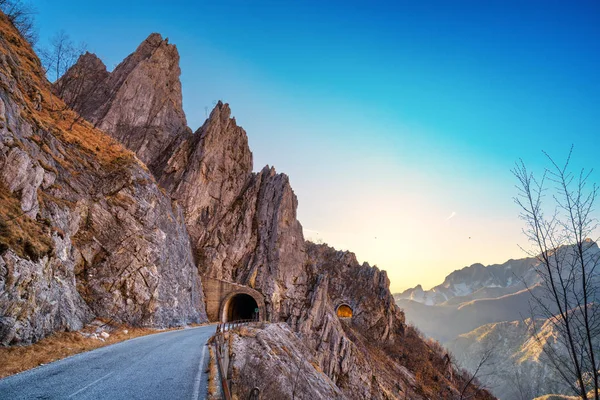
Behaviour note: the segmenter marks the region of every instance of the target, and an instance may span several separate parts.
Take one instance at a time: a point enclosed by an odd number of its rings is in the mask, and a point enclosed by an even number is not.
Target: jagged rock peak
[[[274,166],[265,165],[261,171],[261,174],[264,175],[272,177],[276,175],[278,175]],[[283,173],[281,175],[285,176],[287,179],[287,175]]]
[[[177,65],[179,61],[179,54],[177,48],[174,44],[169,44],[168,38],[163,39],[162,35],[158,33],[151,33],[137,48],[134,53],[130,55],[121,63],[115,68],[115,72],[120,67],[130,64],[136,64],[146,59],[153,57],[162,57],[166,56],[172,59]]]
[[[213,119],[217,119],[225,121],[230,120],[235,123],[235,117],[231,117],[231,109],[228,103],[223,103],[220,99],[211,112],[209,118],[209,120]]]
[[[77,62],[80,66],[85,66],[86,71],[96,71],[100,72],[104,71],[107,72],[107,67],[103,62],[96,54],[92,53],[86,51],[83,55],[80,56]]]
[[[231,109],[228,103],[223,103],[220,99],[211,112],[208,118],[203,125],[196,132],[197,134],[204,135],[229,136],[234,136],[236,140],[240,140],[251,154],[248,144],[247,134],[243,128],[237,125],[236,118],[231,116]]]
[[[208,129],[203,129],[215,124],[216,122],[220,123],[223,128],[228,128],[231,123],[232,127],[241,129],[237,132],[245,137],[247,142],[246,132],[240,127],[238,127],[235,117],[231,117],[231,109],[228,103],[223,103],[220,99],[211,112],[208,118],[203,126],[199,128],[197,132],[208,131]],[[223,133],[225,133],[226,129],[223,129]],[[222,133],[217,131],[216,133]]]
[[[180,78],[179,56],[176,46],[171,44],[159,34],[153,33],[144,40],[135,51],[119,64],[110,74],[99,59],[94,54],[84,54],[54,86],[55,91],[66,101],[68,105],[88,120],[117,139],[137,154],[138,158],[148,165],[152,165],[173,140],[177,136],[190,131],[183,110]]]
[[[157,46],[163,43],[168,44],[168,38],[163,38],[161,34],[156,32],[152,32],[142,43],[139,47],[141,47],[146,44],[148,44],[152,46]]]

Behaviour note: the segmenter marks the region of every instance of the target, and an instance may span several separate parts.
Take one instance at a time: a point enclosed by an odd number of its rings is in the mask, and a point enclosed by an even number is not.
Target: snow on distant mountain
[[[453,272],[446,277],[443,283],[429,290],[424,290],[420,284],[395,296],[396,300],[410,300],[427,305],[455,304],[482,298],[498,297],[518,292],[529,286],[535,285],[539,280],[534,268],[539,262],[534,258],[526,258],[517,260],[510,260],[502,264],[496,264],[487,266],[477,263]]]

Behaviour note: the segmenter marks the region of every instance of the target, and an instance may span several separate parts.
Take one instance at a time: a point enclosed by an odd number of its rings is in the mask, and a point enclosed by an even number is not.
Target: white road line
[[[205,356],[207,346],[206,341],[203,346],[203,349],[201,357],[199,364],[198,372],[195,378],[194,386],[194,390],[192,396],[192,400],[198,400],[200,397],[200,391],[201,379],[203,367]]]
[[[111,372],[105,375],[91,383],[82,388],[69,396],[70,399],[88,388],[93,385],[106,378],[114,373],[114,371]]]

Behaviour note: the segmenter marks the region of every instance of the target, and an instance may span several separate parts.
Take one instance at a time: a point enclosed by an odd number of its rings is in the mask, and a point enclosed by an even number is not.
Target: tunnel
[[[341,304],[337,309],[337,316],[340,318],[352,318],[353,314],[353,310],[348,305],[344,304]]]
[[[243,293],[238,293],[228,299],[223,311],[223,322],[229,322],[241,320],[253,320],[251,319],[259,320],[259,308],[255,299],[250,295]]]

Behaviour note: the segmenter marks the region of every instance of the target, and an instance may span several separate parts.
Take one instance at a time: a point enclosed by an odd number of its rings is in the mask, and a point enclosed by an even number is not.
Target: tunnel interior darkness
[[[258,305],[254,298],[250,295],[241,293],[242,294],[237,294],[230,298],[226,305],[225,314],[225,322],[229,322],[241,320],[255,319],[259,319]]]

